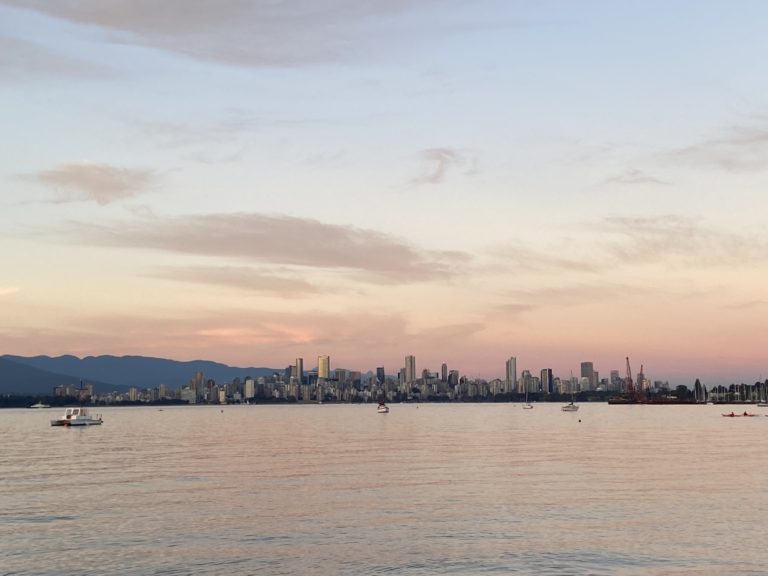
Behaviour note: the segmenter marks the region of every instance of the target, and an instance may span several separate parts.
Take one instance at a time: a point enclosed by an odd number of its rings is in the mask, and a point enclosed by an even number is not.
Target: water
[[[346,405],[104,408],[104,425],[81,430],[48,426],[59,410],[1,410],[0,420],[0,574],[209,574],[402,575],[449,574],[640,575],[765,574],[768,517],[767,410],[758,418],[721,418],[719,407],[582,405],[578,413],[562,413],[558,405],[538,404],[534,410],[522,410],[520,404],[394,405],[388,415],[377,414],[375,405]]]

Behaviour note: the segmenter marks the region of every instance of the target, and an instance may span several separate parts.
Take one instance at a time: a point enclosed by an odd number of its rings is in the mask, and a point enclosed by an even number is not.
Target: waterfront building
[[[330,379],[330,357],[326,355],[327,356],[318,356],[318,379]]]
[[[507,388],[510,392],[513,390],[517,383],[516,357],[510,357],[506,362],[506,384]]]
[[[415,356],[410,355],[405,357],[405,383],[409,385],[414,383],[416,379],[416,365]]]
[[[589,389],[592,390],[597,388],[599,375],[594,369],[593,362],[581,362],[581,377],[589,379]]]
[[[540,375],[540,381],[541,391],[545,394],[550,394],[554,392],[553,383],[553,376],[552,369],[546,368],[541,370]]]
[[[447,363],[442,363],[441,368],[441,381],[445,383],[447,383],[448,379],[448,368]]]
[[[197,395],[196,390],[192,387],[187,386],[182,388],[180,392],[180,397],[181,401],[186,402],[190,404],[195,404],[197,401]]]
[[[304,375],[303,358],[296,358],[295,364],[292,371],[292,375],[300,385],[304,380]]]
[[[623,379],[621,378],[618,370],[610,370],[610,389],[616,391],[620,391],[622,387]]]
[[[504,381],[498,378],[489,381],[490,394],[494,396],[505,393],[506,386]]]
[[[534,380],[529,370],[523,370],[520,378],[521,382],[522,392],[538,392],[538,387],[534,388]]]
[[[249,399],[254,398],[256,394],[256,389],[255,382],[253,378],[246,378],[244,386],[244,398]]]
[[[376,370],[376,379],[379,386],[383,386],[384,385],[386,380],[385,369],[384,367],[377,367]]]

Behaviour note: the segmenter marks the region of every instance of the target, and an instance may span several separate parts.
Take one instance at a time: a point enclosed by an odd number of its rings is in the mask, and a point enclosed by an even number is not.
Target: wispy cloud
[[[96,78],[106,76],[110,73],[103,66],[51,50],[43,45],[20,38],[5,36],[0,36],[0,81],[13,81],[31,76],[44,75],[42,76]]]
[[[297,275],[292,276],[267,273],[248,267],[220,266],[191,266],[189,267],[162,267],[151,270],[148,275],[153,277],[191,283],[207,284],[277,296],[283,298],[299,298],[320,292],[319,288]]]
[[[152,0],[81,0],[54,2],[43,0],[1,0],[6,4],[33,10],[81,24],[97,26],[113,31],[117,41],[145,45],[187,55],[192,57],[244,66],[281,67],[350,60],[382,38],[398,38],[398,45],[420,42],[424,30],[401,25],[396,15],[433,4],[435,0],[371,0],[364,2],[353,0],[296,0],[289,2],[245,2],[241,0],[165,0],[159,3]],[[448,18],[449,10],[442,9],[438,21]],[[428,25],[439,26],[433,17]]]
[[[750,310],[755,309],[768,308],[768,300],[753,300],[751,301],[722,306],[726,309],[737,310]]]
[[[462,252],[423,250],[389,234],[354,227],[322,223],[313,219],[251,213],[236,213],[187,216],[168,218],[150,218],[104,225],[74,222],[66,232],[68,237],[90,244],[157,250],[206,256],[227,257],[261,263],[354,271],[363,277],[373,275],[369,280],[404,283],[440,279],[454,275],[457,268],[468,263],[471,257]]]
[[[141,132],[142,136],[149,137],[161,145],[176,147],[191,146],[202,144],[210,145],[211,141],[220,144],[231,142],[233,138],[239,138],[264,131],[266,129],[278,127],[302,126],[315,121],[307,118],[284,119],[262,118],[243,111],[236,110],[228,112],[219,119],[208,121],[192,121],[183,123],[168,121],[151,121],[141,120],[131,125]]]
[[[259,117],[242,110],[230,110],[217,119],[204,121],[192,120],[185,122],[150,120],[140,120],[131,122],[130,126],[144,141],[148,140],[161,147],[182,149],[190,160],[208,164],[219,164],[239,161],[252,148],[256,137],[269,130],[299,128],[311,123],[321,122],[321,120],[306,118],[284,118],[280,119]],[[309,159],[309,162],[320,162],[323,158],[319,155]]]
[[[666,163],[673,164],[688,164],[700,168],[718,168],[731,172],[748,172],[764,170],[768,169],[768,129],[763,119],[753,125],[737,125],[723,129],[719,135],[701,142],[674,150],[662,155],[661,160]]]
[[[606,267],[606,263],[598,260],[567,254],[574,251],[573,245],[566,245],[548,250],[535,249],[519,244],[496,247],[491,251],[492,255],[503,260],[517,270],[569,272],[576,272],[595,273]]]
[[[411,183],[418,184],[436,184],[443,182],[450,169],[457,166],[466,165],[470,166],[467,173],[471,175],[477,173],[477,164],[476,159],[467,157],[464,153],[452,148],[443,147],[425,149],[420,152],[420,156],[425,168],[422,174],[413,179]]]
[[[642,286],[614,283],[601,283],[599,284],[580,284],[569,286],[559,286],[528,290],[515,290],[506,292],[506,297],[514,301],[512,304],[501,305],[522,310],[544,307],[570,307],[597,304],[612,300],[621,299],[647,292]]]
[[[644,171],[633,168],[628,168],[619,174],[608,178],[602,182],[602,185],[620,184],[621,185],[658,185],[667,186],[672,184],[670,182],[656,177]]]
[[[601,243],[604,250],[618,261],[629,264],[669,260],[674,260],[683,265],[719,265],[723,263],[738,264],[768,260],[768,245],[764,236],[739,234],[705,227],[693,219],[672,215],[653,217],[610,217],[605,220],[602,230],[611,236]]]
[[[104,205],[123,199],[132,197],[148,188],[155,178],[154,172],[146,169],[121,168],[105,164],[87,163],[73,163],[60,165],[55,168],[31,174],[25,174],[24,177],[53,187],[56,193],[55,202],[92,201]]]
[[[507,316],[516,317],[526,312],[534,311],[538,307],[533,304],[511,303],[505,303],[494,307],[494,313],[502,313]]]

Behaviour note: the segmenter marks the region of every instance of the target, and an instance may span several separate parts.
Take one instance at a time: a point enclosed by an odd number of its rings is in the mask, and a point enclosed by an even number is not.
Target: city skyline
[[[509,379],[509,371],[550,369],[563,378],[589,360],[602,378],[623,367],[624,359],[673,384],[754,382],[765,378],[768,299],[763,294],[768,254],[762,211],[768,175],[768,78],[760,74],[768,6],[761,2],[549,2],[482,0],[476,2],[303,0],[288,3],[167,1],[159,5],[90,1],[0,0],[0,101],[6,147],[0,161],[0,314],[0,355],[141,355],[271,366],[330,353],[335,366],[395,366],[408,354],[442,376],[444,363],[472,377]]]

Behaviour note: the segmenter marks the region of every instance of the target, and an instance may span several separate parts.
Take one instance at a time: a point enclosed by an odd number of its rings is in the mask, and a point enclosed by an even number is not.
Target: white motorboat
[[[92,416],[87,408],[83,407],[77,407],[75,408],[67,408],[63,417],[51,421],[51,426],[79,426],[100,425],[103,421],[101,415],[99,414]]]
[[[378,406],[377,411],[379,413],[387,413],[389,412],[389,408],[384,402],[380,402]]]
[[[28,407],[36,409],[50,408],[50,405],[45,404],[40,402],[39,402],[35,404]]]

